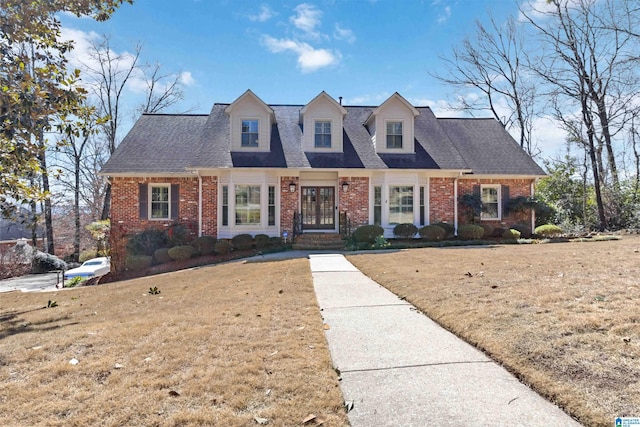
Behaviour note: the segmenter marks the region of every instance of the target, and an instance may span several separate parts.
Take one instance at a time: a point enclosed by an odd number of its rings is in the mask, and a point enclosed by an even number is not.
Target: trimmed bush
[[[506,229],[500,226],[496,226],[498,227],[495,227],[491,236],[494,237],[498,238],[502,238],[503,235],[506,230],[508,230],[508,228]]]
[[[535,228],[535,234],[545,238],[549,238],[558,236],[562,234],[562,229],[556,225],[550,224],[545,224]]]
[[[258,249],[262,249],[268,247],[270,242],[270,238],[268,235],[264,234],[257,234],[254,238],[256,248]]]
[[[352,236],[354,241],[359,243],[363,243],[374,244],[377,236],[381,236],[384,234],[384,230],[381,226],[377,225],[364,225],[359,227],[353,232]]]
[[[437,225],[428,225],[419,229],[419,233],[422,239],[426,240],[431,242],[440,241],[444,239],[446,235],[446,231],[441,227]]]
[[[458,229],[458,237],[463,240],[477,240],[482,238],[484,234],[484,229],[480,226],[472,224],[463,224]]]
[[[157,249],[167,247],[168,243],[168,239],[166,234],[163,230],[151,229],[148,229],[129,237],[127,244],[127,253],[131,255],[143,255],[152,256]]]
[[[225,255],[229,254],[232,248],[232,244],[225,240],[220,240],[216,242],[215,247],[215,252],[220,255]]]
[[[134,271],[139,271],[147,269],[151,266],[152,262],[152,257],[145,255],[130,255],[126,257],[125,263],[126,269]]]
[[[485,238],[492,237],[494,232],[495,227],[491,226],[493,225],[485,224],[480,224],[484,231],[484,233],[482,237]]]
[[[505,230],[502,236],[503,239],[508,240],[516,240],[520,238],[521,234],[518,230],[512,229],[509,229]]]
[[[189,244],[192,239],[191,231],[189,229],[186,225],[179,223],[173,223],[168,227],[167,231],[168,243],[167,247],[182,246]]]
[[[454,235],[455,229],[453,225],[445,222],[439,222],[431,225],[436,225],[442,228],[445,232],[445,239],[452,238]]]
[[[169,255],[169,248],[160,248],[160,249],[155,250],[153,258],[156,262],[160,264],[167,263],[173,260]]]
[[[522,224],[514,224],[510,226],[510,229],[516,230],[520,232],[521,238],[523,238],[527,239],[531,238],[531,229],[529,226]]]
[[[248,250],[252,248],[253,244],[253,237],[249,234],[240,234],[233,237],[231,241],[232,245],[235,250]]]
[[[418,230],[414,224],[410,223],[402,223],[395,226],[393,230],[394,236],[401,238],[409,239],[414,237]]]
[[[194,256],[197,252],[195,248],[189,245],[180,245],[169,249],[168,254],[172,259],[178,261],[182,261],[190,258]]]
[[[270,237],[269,241],[269,245],[272,246],[281,246],[283,245],[283,241],[281,237],[277,237]]]
[[[217,239],[211,236],[200,236],[193,240],[190,244],[190,246],[194,247],[200,255],[212,255],[215,251],[215,246]]]
[[[45,273],[50,271],[59,270],[67,270],[67,264],[62,260],[54,255],[46,253],[40,251],[36,251],[32,261],[32,273]]]

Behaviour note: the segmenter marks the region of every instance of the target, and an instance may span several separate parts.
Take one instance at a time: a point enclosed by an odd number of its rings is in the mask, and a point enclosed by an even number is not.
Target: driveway
[[[58,281],[58,273],[47,273],[45,274],[32,274],[16,278],[0,280],[0,293],[18,290],[25,292],[52,291],[56,290],[55,286]]]

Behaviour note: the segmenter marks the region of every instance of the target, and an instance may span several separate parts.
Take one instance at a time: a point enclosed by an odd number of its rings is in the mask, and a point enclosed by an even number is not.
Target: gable
[[[343,117],[348,113],[341,105],[323,91],[323,92],[300,110],[301,122],[303,133],[302,145],[305,152],[328,152],[339,153],[343,151]]]

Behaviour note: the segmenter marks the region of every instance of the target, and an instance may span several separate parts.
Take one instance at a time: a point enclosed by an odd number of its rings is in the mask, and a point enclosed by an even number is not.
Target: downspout
[[[458,230],[458,201],[457,203],[458,197],[458,183],[459,177],[456,177],[454,181],[454,232],[454,236],[457,236]]]
[[[202,189],[202,178],[199,171],[197,171],[198,177],[198,237],[202,237],[202,208],[203,204]]]

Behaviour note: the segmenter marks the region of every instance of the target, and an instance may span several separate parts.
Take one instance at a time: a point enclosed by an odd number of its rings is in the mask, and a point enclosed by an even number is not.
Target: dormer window
[[[331,148],[332,145],[331,140],[332,133],[331,126],[331,121],[325,120],[316,120],[315,123],[315,141],[314,146],[317,148]]]
[[[255,119],[243,119],[241,129],[241,147],[259,147],[259,120]]]
[[[386,121],[386,149],[403,149],[403,125],[402,121]]]

